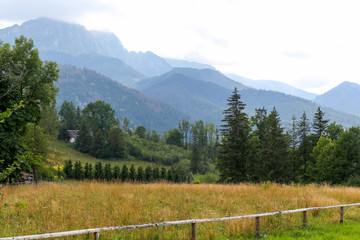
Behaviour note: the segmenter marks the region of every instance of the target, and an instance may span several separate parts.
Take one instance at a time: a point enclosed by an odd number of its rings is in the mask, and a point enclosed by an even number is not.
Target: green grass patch
[[[263,235],[261,239],[276,240],[280,239],[285,240],[290,240],[294,239],[301,240],[353,240],[360,239],[360,223],[355,221],[350,220],[341,224],[337,223],[329,224],[321,224],[311,225],[307,227],[300,226],[291,230],[287,231],[278,232],[271,235]],[[240,238],[239,239],[249,239],[249,238]],[[250,238],[251,240],[256,238]]]
[[[135,158],[131,159],[110,159],[112,160],[104,159],[99,159],[91,156],[87,154],[82,153],[74,149],[70,144],[63,141],[58,140],[52,136],[48,136],[48,152],[46,160],[44,163],[47,167],[57,168],[57,166],[63,166],[67,160],[71,160],[74,162],[79,161],[83,163],[90,163],[94,166],[98,162],[106,163],[110,163],[113,167],[117,165],[121,167],[124,163],[130,167],[133,163],[136,168],[140,166],[144,168],[148,166],[155,167],[163,167],[163,165],[157,164],[155,163],[136,160]]]

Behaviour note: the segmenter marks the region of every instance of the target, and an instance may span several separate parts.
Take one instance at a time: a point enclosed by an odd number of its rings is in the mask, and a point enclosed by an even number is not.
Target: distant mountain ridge
[[[40,18],[27,21],[20,25],[16,25],[0,30],[0,39],[6,42],[13,43],[15,38],[23,35],[33,39],[36,47],[40,52],[49,51],[65,53],[72,56],[77,56],[83,54],[96,54],[120,59],[141,73],[149,77],[161,74],[171,70],[172,68],[165,60],[153,53],[149,52],[143,53],[129,52],[125,49],[120,41],[113,33],[93,31],[89,31],[82,25],[64,22],[47,18]]]
[[[44,51],[40,53],[41,59],[55,61],[59,64],[71,65],[76,66],[80,68],[86,68],[94,70],[128,87],[133,87],[137,82],[146,77],[119,59],[96,54],[83,54],[76,56],[69,55],[65,53],[50,51]]]
[[[334,109],[352,114],[360,115],[360,85],[356,83],[346,81],[325,93],[316,97],[314,101],[319,104],[330,107]],[[360,124],[359,121],[358,125]]]
[[[240,84],[226,77],[219,78],[218,72],[209,69],[203,70],[195,69],[177,68],[172,71],[156,77],[139,81],[137,85],[138,89],[149,95],[168,103],[191,117],[191,120],[203,120],[209,122],[214,122],[217,126],[221,126],[221,120],[223,117],[223,110],[226,109],[227,98],[231,95],[236,83]],[[299,119],[305,110],[308,117],[311,121],[319,105],[309,100],[274,91],[260,90],[249,88],[241,84],[239,90],[241,97],[241,101],[246,104],[245,111],[249,116],[253,116],[255,109],[264,108],[271,111],[275,106],[282,120],[283,127],[289,127],[291,122],[291,118],[293,114]],[[350,127],[360,122],[360,118],[352,115],[337,111],[327,107],[321,107],[325,114],[326,118],[341,124],[345,127]],[[235,84],[231,87],[229,83]],[[212,75],[215,79],[210,79]]]
[[[295,96],[303,98],[309,100],[314,100],[317,95],[318,94],[311,93],[294,87],[288,84],[282,82],[271,80],[254,80],[233,74],[226,74],[228,77],[242,83],[243,84],[250,87],[261,90],[265,90],[276,91]]]

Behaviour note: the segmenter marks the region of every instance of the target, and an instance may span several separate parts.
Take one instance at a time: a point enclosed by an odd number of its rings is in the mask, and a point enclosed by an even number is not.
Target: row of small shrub
[[[162,168],[148,166],[144,168],[140,166],[136,169],[134,165],[132,164],[129,169],[125,163],[122,167],[117,166],[111,167],[111,163],[106,163],[104,167],[101,161],[97,162],[94,167],[91,163],[87,163],[84,165],[79,161],[74,163],[70,160],[67,160],[62,171],[67,179],[84,180],[101,180],[110,181],[114,180],[125,181],[152,182],[158,181],[181,182],[188,182],[192,180],[190,175],[186,173],[180,171],[173,168],[167,169],[164,167],[160,167]]]

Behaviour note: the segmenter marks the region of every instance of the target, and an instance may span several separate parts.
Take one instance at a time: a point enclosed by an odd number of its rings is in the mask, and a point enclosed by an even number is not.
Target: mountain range
[[[83,107],[91,101],[102,100],[108,102],[115,109],[117,117],[121,120],[126,116],[131,122],[133,127],[140,125],[162,132],[174,127],[184,119],[193,121],[202,119],[206,122],[213,122],[219,126],[223,117],[222,113],[226,106],[227,99],[235,87],[239,90],[243,102],[247,105],[245,110],[250,115],[254,114],[255,109],[264,107],[270,111],[274,106],[278,111],[285,127],[289,124],[293,113],[298,119],[305,110],[310,121],[319,105],[325,113],[325,117],[346,127],[357,125],[360,121],[359,117],[329,108],[330,102],[327,98],[335,99],[341,91],[330,92],[320,96],[303,91],[286,84],[275,81],[253,80],[234,75],[225,75],[209,65],[182,60],[162,58],[151,52],[130,52],[125,49],[118,38],[114,34],[93,31],[89,31],[81,25],[62,22],[45,18],[40,18],[0,30],[0,40],[12,43],[16,37],[23,35],[33,39],[42,59],[56,61],[61,64],[60,78],[57,85],[60,89],[57,100],[58,105],[67,100]],[[337,98],[339,106],[330,106],[343,111],[348,109],[341,108],[341,100],[347,98]],[[352,91],[354,87],[350,86],[342,91]],[[307,99],[315,99],[315,102]]]
[[[319,104],[327,106],[337,110],[353,114],[360,116],[360,84],[345,81],[339,85],[325,93],[316,97],[314,101]]]

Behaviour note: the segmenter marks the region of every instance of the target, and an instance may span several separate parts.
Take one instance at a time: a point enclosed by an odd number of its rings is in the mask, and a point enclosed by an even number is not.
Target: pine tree
[[[69,160],[65,162],[64,170],[63,170],[67,179],[72,179],[74,177],[73,174],[73,165],[71,160]]]
[[[145,181],[147,182],[151,182],[152,180],[152,176],[153,178],[152,174],[153,172],[151,167],[149,166],[147,166],[145,170]]]
[[[111,167],[110,163],[106,163],[108,164],[105,164],[104,173],[104,177],[107,181],[111,181],[112,179],[112,174]]]
[[[102,164],[101,162],[97,162],[95,165],[95,170],[94,175],[95,179],[100,180],[104,178],[104,174]]]
[[[136,172],[134,165],[132,164],[129,171],[129,180],[131,181],[135,181],[137,179]]]
[[[99,129],[95,134],[92,141],[90,153],[93,156],[97,158],[102,158],[106,157],[106,149],[105,138],[101,131]]]
[[[121,179],[122,181],[126,181],[128,178],[129,172],[128,168],[126,164],[124,164],[122,168],[121,175]]]
[[[120,174],[120,168],[117,164],[114,168],[113,174],[113,178],[115,179],[119,179],[121,175]]]
[[[76,161],[78,162],[75,162],[74,173],[74,178],[78,180],[82,180],[83,179],[83,175],[82,166],[80,161]]]
[[[162,167],[161,170],[160,175],[160,179],[165,180],[166,180],[167,176],[167,172],[165,167]]]
[[[144,171],[142,167],[140,166],[139,165],[137,172],[137,181],[141,181],[140,182],[144,181]]]
[[[153,180],[155,181],[159,180],[160,176],[160,172],[158,167],[154,167],[156,168],[153,168]]]
[[[75,143],[75,148],[79,151],[83,153],[90,153],[92,143],[92,139],[91,134],[85,121],[81,121],[80,125],[80,129],[77,137]]]
[[[309,121],[306,116],[306,113],[304,112],[298,124],[298,128],[299,132],[298,131],[300,144],[299,147],[299,156],[301,161],[300,165],[300,169],[302,170],[300,174],[301,181],[307,181],[307,169],[308,161],[310,161],[310,154],[312,151],[312,145],[310,135],[310,125]]]
[[[116,158],[123,158],[125,153],[125,144],[126,146],[124,135],[120,128],[118,127],[112,127],[110,130],[108,138],[107,145],[108,153],[109,157]]]
[[[329,120],[325,120],[324,117],[324,115],[325,113],[321,111],[320,107],[319,106],[314,116],[313,121],[313,128],[318,139],[319,139],[322,134],[323,134],[327,127]]]
[[[93,172],[92,174],[93,169],[92,168],[92,164],[86,163],[84,169],[84,178],[87,179],[91,180],[93,177]]]
[[[217,164],[220,174],[220,178],[222,182],[239,182],[247,180],[247,173],[246,169],[249,153],[249,137],[250,129],[248,117],[243,111],[246,105],[240,101],[240,96],[237,89],[235,88],[232,95],[228,99],[228,104],[229,108],[224,111],[224,117],[221,131],[223,135],[222,143],[220,146]]]

